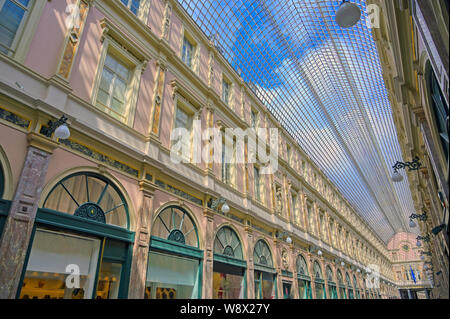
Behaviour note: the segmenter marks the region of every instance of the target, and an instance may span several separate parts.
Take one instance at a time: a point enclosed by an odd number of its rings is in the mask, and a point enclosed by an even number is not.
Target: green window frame
[[[260,265],[264,267],[268,267],[273,268],[273,263],[272,254],[268,245],[264,240],[260,239],[255,245],[253,254],[255,265]]]
[[[66,177],[59,181],[52,189],[47,196],[42,206],[43,209],[55,211],[69,214],[103,224],[116,225],[108,223],[107,215],[113,212],[118,212],[119,216],[125,218],[125,227],[118,225],[117,226],[129,230],[130,224],[128,205],[123,194],[114,183],[102,175],[90,172],[77,172]],[[76,208],[74,211],[62,211],[54,207],[61,201],[61,197],[58,197],[58,190],[63,194],[67,195],[67,199],[75,204]],[[116,199],[112,207],[107,205],[104,199],[106,195],[111,200]],[[78,184],[78,192],[76,193],[70,189],[71,181]],[[92,190],[93,186],[97,186],[97,190],[102,190],[94,198]],[[54,203],[52,201],[55,193],[56,199]],[[122,209],[122,214],[119,213]]]
[[[243,261],[243,255],[242,244],[237,234],[231,227],[227,226],[223,226],[216,234],[214,242],[214,254],[217,254],[238,259]]]
[[[199,248],[199,239],[197,226],[195,222],[188,211],[182,207],[175,205],[170,205],[162,210],[155,219],[152,234],[153,237],[158,237],[166,240],[170,242],[174,242],[183,245]],[[195,236],[188,237],[192,232]],[[159,231],[158,234],[154,232]]]

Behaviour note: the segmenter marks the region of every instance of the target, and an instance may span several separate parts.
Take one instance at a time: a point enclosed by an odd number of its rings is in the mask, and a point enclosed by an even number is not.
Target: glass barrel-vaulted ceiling
[[[365,0],[352,0],[362,8],[362,20],[355,26],[344,30],[335,23],[335,14],[342,1],[316,0],[230,0],[224,1],[202,0],[179,0],[180,4],[208,37],[214,41],[219,50],[275,117],[297,141],[309,156],[338,188],[367,223],[385,243],[398,231],[409,231],[408,216],[415,211],[406,177],[402,183],[391,183],[392,164],[402,158],[387,91],[384,84],[377,49],[369,26]]]

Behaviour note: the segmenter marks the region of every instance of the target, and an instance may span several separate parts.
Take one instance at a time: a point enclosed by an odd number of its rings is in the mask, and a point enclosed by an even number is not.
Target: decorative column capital
[[[59,143],[55,141],[40,134],[38,134],[34,132],[31,132],[27,134],[28,147],[29,146],[31,146],[38,149],[48,153],[52,154],[55,149],[59,147]]]

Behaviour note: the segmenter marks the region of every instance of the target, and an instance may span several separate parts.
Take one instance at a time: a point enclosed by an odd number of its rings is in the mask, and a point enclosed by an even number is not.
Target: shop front
[[[339,291],[340,299],[347,299],[347,297],[345,285],[344,283],[342,274],[340,270],[338,268],[337,273],[338,283],[339,287]]]
[[[161,210],[154,221],[151,235],[148,258],[147,268],[146,285],[144,299],[194,299],[201,298],[202,265],[203,251],[199,249],[199,240],[197,227],[188,210],[183,207],[175,205],[169,205]]]
[[[311,281],[311,277],[309,275],[307,264],[305,259],[302,255],[298,255],[296,262],[298,286],[299,292],[299,298],[302,299],[312,299]]]
[[[346,280],[348,292],[348,298],[351,299],[355,299],[353,289],[352,283],[350,277],[348,273],[346,273]]]
[[[292,288],[293,286],[292,282],[293,276],[292,272],[290,272],[286,270],[282,270],[282,283],[283,295],[283,299],[293,299],[293,292]]]
[[[326,294],[325,283],[323,276],[322,270],[320,265],[316,260],[313,265],[314,275],[315,290],[316,294],[316,299],[325,299],[327,298]]]
[[[243,251],[241,242],[236,232],[230,226],[224,226],[217,232],[214,243],[213,283],[213,299],[242,299],[247,298],[246,279],[247,271],[246,273],[247,266],[243,256]]]
[[[122,193],[113,181],[99,174],[88,172],[80,172],[68,176],[58,181],[48,194],[37,214],[17,296],[22,299],[106,299],[127,298],[134,234],[129,231],[130,224],[128,206]]]
[[[361,299],[361,296],[359,288],[357,279],[355,275],[353,275],[353,282],[355,289],[356,299]]]
[[[277,299],[276,276],[276,271],[273,264],[272,254],[268,245],[265,241],[261,239],[255,244],[253,257],[254,259],[254,268],[255,270],[254,274],[255,282],[255,299]]]
[[[337,289],[336,284],[333,280],[334,276],[333,271],[329,265],[328,267],[327,265],[326,270],[328,285],[328,295],[330,299],[338,299]]]

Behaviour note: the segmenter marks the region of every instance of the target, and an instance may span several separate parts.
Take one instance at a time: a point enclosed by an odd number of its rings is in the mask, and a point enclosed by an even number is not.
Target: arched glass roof
[[[377,48],[369,26],[365,0],[352,0],[362,8],[362,19],[356,26],[346,29],[340,28],[335,21],[335,14],[341,2],[337,0],[249,0],[205,1],[179,0],[181,5],[209,38],[213,40],[221,53],[277,119],[295,139],[308,155],[337,187],[348,201],[385,243],[397,232],[408,230],[408,218],[414,209],[407,178],[397,185],[391,182],[392,167],[396,161],[403,161],[392,116],[392,111],[383,78]]]

